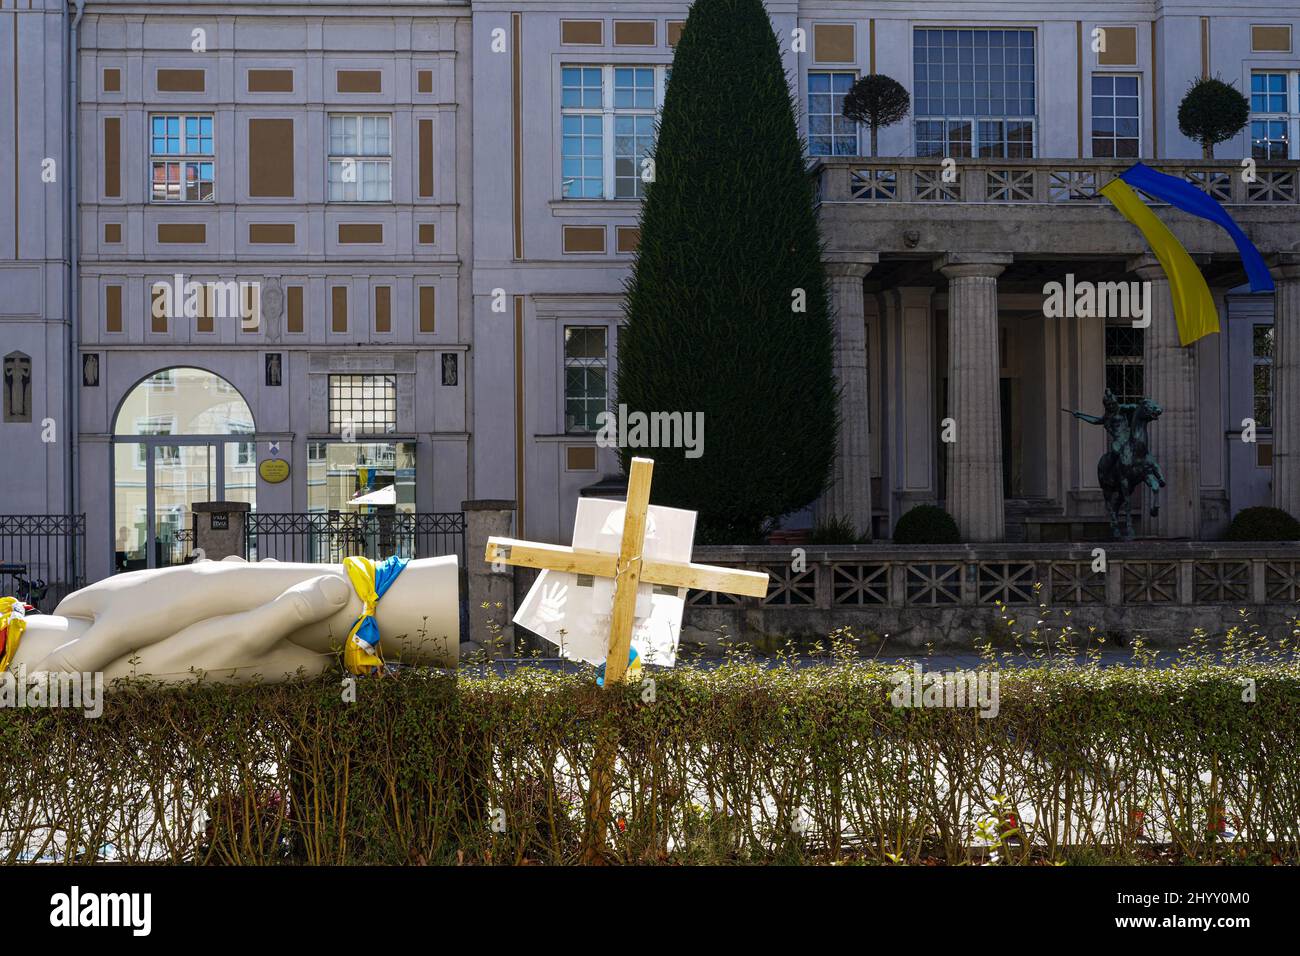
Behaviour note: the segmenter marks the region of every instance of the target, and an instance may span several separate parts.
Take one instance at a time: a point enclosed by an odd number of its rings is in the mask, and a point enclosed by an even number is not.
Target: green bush
[[[912,508],[901,517],[895,527],[893,538],[894,544],[947,544],[960,543],[961,539],[959,529],[950,515],[944,509],[931,505],[920,505]]]
[[[1263,541],[1300,541],[1300,522],[1284,510],[1271,507],[1259,506],[1243,509],[1234,517],[1225,536],[1225,540],[1242,542]]]
[[[1201,145],[1204,159],[1213,159],[1214,145],[1232,138],[1244,128],[1249,119],[1250,105],[1246,97],[1232,85],[1216,77],[1198,79],[1191,84],[1180,104],[1177,116],[1180,132]]]
[[[624,863],[879,862],[979,862],[1000,821],[1016,817],[1022,845],[1000,847],[1004,862],[1300,860],[1300,666],[1293,657],[1220,666],[1196,662],[1164,669],[1043,665],[1000,671],[997,716],[984,719],[964,708],[902,708],[891,705],[897,667],[844,657],[838,666],[766,668],[735,658],[715,669],[656,672],[653,696],[637,685],[601,692],[589,677],[522,668],[506,676],[433,677],[413,672],[359,683],[356,703],[342,702],[336,680],[245,688],[209,686],[110,693],[102,719],[86,720],[77,711],[0,710],[0,863],[33,858],[247,864],[571,863],[582,858],[588,782],[599,744],[618,738],[607,854]],[[1225,844],[1212,824],[1219,819],[1237,836]],[[1251,702],[1242,701],[1247,678],[1256,690]]]
[[[851,545],[866,542],[866,538],[858,534],[852,520],[846,517],[839,516],[825,520],[819,521],[812,530],[808,540],[808,544],[819,545]]]
[[[654,152],[654,179],[645,189],[638,250],[626,292],[626,326],[620,333],[616,398],[631,411],[703,413],[707,434],[703,455],[690,459],[680,450],[623,449],[624,467],[634,453],[655,458],[654,501],[698,511],[697,542],[729,544],[760,541],[771,520],[800,509],[819,497],[831,471],[838,425],[829,294],[815,209],[815,185],[808,173],[778,42],[761,0],[695,0],[677,44]]]

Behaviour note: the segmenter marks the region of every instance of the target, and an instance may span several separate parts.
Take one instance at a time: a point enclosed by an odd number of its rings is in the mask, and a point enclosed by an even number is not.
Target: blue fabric
[[[408,564],[408,559],[392,556],[381,563],[375,564],[375,591],[377,596],[381,598]],[[357,631],[357,636],[373,649],[379,644],[380,632],[374,616],[364,619]]]
[[[1229,233],[1237,247],[1245,268],[1252,292],[1269,292],[1274,290],[1274,282],[1260,252],[1222,206],[1213,198],[1189,182],[1157,171],[1139,161],[1118,177],[1130,186],[1186,212],[1218,224]]]
[[[605,670],[605,664],[603,663],[597,667],[597,679],[596,684],[603,687]],[[631,647],[629,653],[629,668],[636,662],[639,656],[638,652],[635,647]]]

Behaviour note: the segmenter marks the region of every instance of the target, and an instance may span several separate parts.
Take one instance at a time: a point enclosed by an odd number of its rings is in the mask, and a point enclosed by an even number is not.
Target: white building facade
[[[246,500],[257,513],[458,512],[464,499],[513,499],[517,534],[566,541],[579,493],[618,473],[615,450],[596,446],[595,414],[612,404],[624,281],[637,244],[642,168],[689,3],[553,2],[154,3],[2,0],[0,50],[12,51],[15,98],[0,107],[12,177],[0,177],[0,351],[6,358],[5,446],[25,464],[0,474],[0,514],[85,513],[85,577],[176,561],[175,533],[197,500]],[[883,539],[911,505],[945,504],[971,540],[1065,540],[1104,535],[1106,520],[1094,468],[1104,437],[1057,409],[1097,410],[1107,385],[1127,399],[1150,394],[1166,408],[1152,432],[1171,485],[1161,515],[1141,531],[1171,538],[1214,537],[1240,508],[1273,502],[1300,514],[1295,399],[1300,298],[1295,289],[1300,140],[1300,2],[1270,0],[1242,9],[1195,0],[1118,0],[1088,11],[1066,2],[773,2],[768,3],[821,189],[820,211],[835,302],[845,429],[835,483],[817,509]],[[1232,243],[1209,224],[1160,213],[1201,265],[1218,300],[1223,333],[1177,349],[1166,286],[1139,236],[1095,191],[1137,158],[1200,183],[1221,199],[1277,268],[1278,295],[1247,296]],[[1218,74],[1251,98],[1250,123],[1209,162],[1177,128],[1177,103],[1192,80]],[[1102,318],[1045,318],[1042,288],[1071,274],[1079,281],[1151,281],[1155,295],[1150,328]],[[913,114],[879,133],[879,156],[838,110],[852,80],[877,71],[909,88]],[[41,158],[76,172],[76,184],[41,182]],[[64,135],[67,102],[76,102],[76,163]],[[77,82],[62,61],[75,22]],[[943,441],[941,422],[955,419],[959,441]]]

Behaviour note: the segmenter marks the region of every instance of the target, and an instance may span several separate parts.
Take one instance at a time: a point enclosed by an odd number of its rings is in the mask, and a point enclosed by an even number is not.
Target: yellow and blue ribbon
[[[1274,283],[1261,253],[1227,211],[1216,199],[1186,180],[1165,174],[1138,162],[1119,176],[1125,183],[1159,201],[1165,202],[1187,213],[1217,224],[1230,234],[1239,252],[1252,292],[1258,293],[1274,291]]]
[[[1164,224],[1121,177],[1112,181],[1099,190],[1143,235],[1168,278],[1181,346],[1187,346],[1205,335],[1219,332],[1219,316],[1206,281],[1187,251]]]
[[[0,597],[0,673],[4,673],[8,668],[16,653],[20,641],[26,627],[25,615],[26,605],[14,597]]]
[[[626,674],[626,679],[630,681],[639,680],[642,670],[642,666],[639,654],[635,647],[631,647],[629,651],[629,662]],[[603,663],[597,667],[597,686],[603,686],[605,670],[605,664]]]
[[[408,563],[407,559],[393,556],[378,564],[369,558],[354,556],[344,559],[344,570],[351,584],[363,603],[363,612],[351,628],[344,645],[344,666],[354,676],[374,673],[383,666],[380,645],[380,633],[375,617],[377,604]]]

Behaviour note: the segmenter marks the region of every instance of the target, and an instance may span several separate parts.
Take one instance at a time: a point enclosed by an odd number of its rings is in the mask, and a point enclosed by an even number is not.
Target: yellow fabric
[[[376,588],[376,566],[372,560],[364,557],[353,556],[344,559],[344,569],[354,589],[364,604],[363,612],[349,632],[344,648],[344,664],[348,671],[355,675],[367,674],[383,665],[379,647],[370,648],[356,635],[365,620],[374,617],[378,599]]]
[[[15,655],[26,626],[24,615],[25,609],[23,604],[13,597],[1,597],[0,602],[0,634],[3,638],[3,649],[0,653],[0,673],[5,673]]]
[[[1183,246],[1126,182],[1115,178],[1099,191],[1111,201],[1122,215],[1138,228],[1145,238],[1168,278],[1181,345],[1186,346],[1206,335],[1220,331],[1218,313],[1204,277]]]

